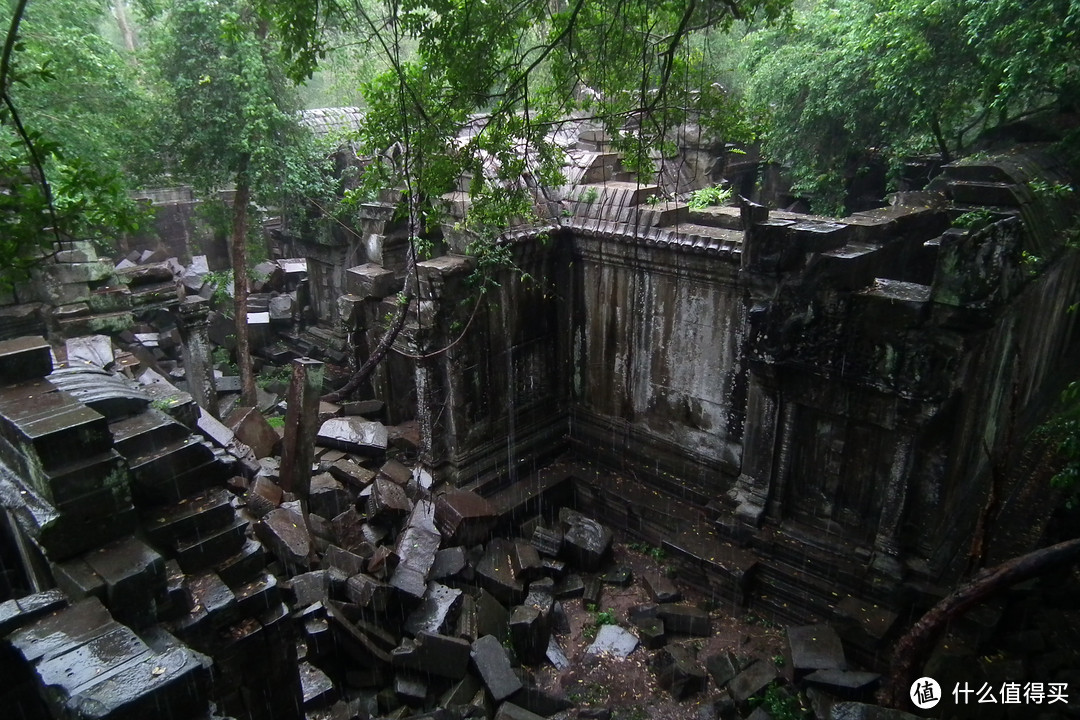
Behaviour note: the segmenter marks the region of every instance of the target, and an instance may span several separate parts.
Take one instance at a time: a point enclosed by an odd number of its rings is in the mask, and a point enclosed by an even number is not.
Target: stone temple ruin
[[[904,626],[961,578],[1000,464],[1059,390],[1076,349],[1077,256],[1064,248],[1074,207],[1031,182],[1070,183],[1068,170],[1040,147],[948,165],[924,190],[895,194],[887,207],[829,220],[752,205],[698,209],[654,197],[701,186],[715,172],[738,183],[745,166],[708,167],[706,147],[689,142],[651,186],[630,180],[597,132],[578,128],[567,136],[569,186],[540,196],[543,222],[503,234],[517,268],[481,301],[467,280],[474,266],[454,221],[469,205],[463,191],[446,196],[449,217],[433,258],[417,263],[418,298],[395,348],[357,402],[317,403],[324,384],[374,348],[404,284],[406,236],[392,192],[361,207],[356,228],[298,237],[282,228],[249,303],[248,330],[260,359],[293,367],[284,429],[277,433],[257,410],[234,407],[235,377],[215,375],[211,348],[227,345],[235,327],[212,307],[205,258],[145,249],[116,264],[79,242],[63,248],[0,306],[0,493],[5,600],[0,606],[0,664],[5,670],[4,706],[17,718],[402,717],[601,717],[540,681],[539,667],[568,667],[569,603],[602,605],[609,589],[637,582],[651,601],[599,630],[588,652],[646,656],[658,686],[678,699],[708,695],[710,717],[750,714],[753,699],[784,674],[771,662],[725,653],[702,656],[679,638],[711,636],[719,613],[755,615],[785,625],[790,678],[852,711],[872,690],[887,649]],[[675,581],[657,569],[634,575],[611,557],[613,537],[662,549]],[[1017,508],[1015,522],[1036,532],[996,553],[1029,551],[1046,523],[1046,510]],[[984,227],[958,228],[958,217],[984,212]],[[316,122],[345,123],[352,116],[328,113]],[[260,390],[267,411],[281,398]]]

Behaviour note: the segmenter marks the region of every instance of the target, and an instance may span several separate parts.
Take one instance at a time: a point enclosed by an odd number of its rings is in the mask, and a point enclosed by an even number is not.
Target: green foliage
[[[582,203],[589,204],[595,203],[599,197],[599,193],[598,189],[594,187],[590,187],[583,191],[577,200]]]
[[[702,188],[691,193],[688,203],[690,209],[696,210],[700,210],[710,206],[723,205],[727,203],[731,198],[733,194],[733,190],[729,188],[725,188],[718,185],[713,185]]]
[[[266,365],[256,377],[256,384],[261,388],[266,390],[273,386],[288,386],[291,380],[291,368],[287,366],[278,366]]]
[[[272,416],[266,418],[268,424],[273,428],[277,429],[284,428],[286,420],[284,416]]]
[[[231,317],[233,313],[231,290],[234,284],[233,269],[223,271],[216,271],[208,273],[205,277],[205,282],[213,288],[211,297],[211,301],[217,310]]]
[[[412,0],[404,4],[359,2],[348,5],[301,0],[260,0],[259,7],[281,30],[293,77],[309,77],[323,59],[329,42],[345,40],[364,49],[369,59],[360,84],[365,123],[356,140],[361,155],[372,158],[352,194],[369,198],[377,188],[398,187],[404,191],[413,236],[431,228],[443,218],[440,196],[452,190],[459,176],[472,178],[468,190],[472,201],[462,226],[487,245],[513,220],[531,220],[534,187],[561,185],[562,151],[551,132],[574,111],[598,118],[625,159],[623,165],[646,176],[653,172],[653,150],[672,151],[668,131],[691,117],[715,137],[747,139],[750,131],[736,115],[737,103],[723,87],[707,80],[707,53],[699,37],[730,28],[736,16],[777,18],[790,6],[790,0],[736,0],[725,4],[663,0],[578,0],[554,5],[546,0],[461,0]]]
[[[1061,199],[1066,198],[1072,194],[1074,189],[1071,185],[1055,182],[1049,182],[1039,179],[1026,182],[1028,186],[1036,196],[1048,199]]]
[[[634,550],[650,557],[655,561],[660,562],[666,558],[666,552],[661,546],[654,546],[644,542],[634,542],[627,545],[630,549]]]
[[[103,247],[109,247],[115,234],[135,229],[144,217],[128,194],[128,178],[145,177],[149,126],[137,75],[122,54],[97,32],[106,12],[105,3],[74,0],[41,0],[27,4],[20,23],[13,23],[14,3],[0,9],[0,20],[8,30],[7,44],[14,50],[3,61],[0,114],[0,285],[21,280],[42,255],[52,251],[55,240],[88,239]],[[18,40],[12,33],[18,24]]]
[[[595,622],[597,626],[617,624],[614,608],[608,608],[608,610],[596,613]]]
[[[841,213],[846,181],[874,155],[888,160],[916,152],[937,151],[947,159],[963,152],[979,134],[1043,108],[1075,101],[1080,68],[1075,62],[1080,40],[1080,8],[1075,3],[1041,0],[834,0],[806,5],[785,27],[749,34],[747,98],[765,123],[764,151],[769,158],[790,167],[796,190],[813,196],[816,208]]]
[[[791,694],[774,682],[765,689],[764,694],[759,698],[750,698],[751,705],[759,705],[775,720],[803,720],[812,716],[800,700],[799,696]]]
[[[1080,381],[1073,381],[1063,392],[1061,397],[1062,411],[1040,429],[1055,443],[1063,466],[1051,479],[1052,486],[1066,492],[1066,506],[1073,509],[1080,504]]]
[[[980,209],[963,213],[952,222],[953,227],[972,230],[977,230],[989,225],[994,222],[994,215],[989,211]]]
[[[212,357],[214,365],[219,369],[226,371],[230,374],[235,375],[238,369],[236,364],[232,360],[230,353],[225,347],[217,347],[212,352]]]

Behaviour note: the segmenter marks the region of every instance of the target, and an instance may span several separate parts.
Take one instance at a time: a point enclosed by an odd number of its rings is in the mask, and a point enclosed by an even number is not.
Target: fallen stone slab
[[[733,654],[729,652],[721,652],[708,656],[705,661],[706,668],[713,680],[716,687],[721,688],[726,686],[739,672],[740,666],[737,660]]]
[[[365,558],[358,554],[343,549],[335,545],[329,544],[322,558],[323,565],[341,572],[348,578],[363,572],[366,568],[367,562]]]
[[[600,523],[577,512],[565,508],[560,511],[560,520],[566,528],[563,534],[563,551],[577,567],[590,572],[598,570],[610,549],[613,537],[611,531]]]
[[[556,529],[551,529],[541,526],[537,526],[533,531],[530,540],[531,544],[536,548],[538,552],[546,556],[555,557],[559,555],[562,549],[563,537],[562,533]]]
[[[729,683],[728,688],[734,700],[740,705],[750,698],[763,691],[769,684],[778,679],[779,674],[773,662],[765,660],[758,660],[746,668]]]
[[[510,615],[509,610],[492,595],[482,588],[475,596],[477,636],[493,635],[501,642],[508,639],[508,626]]]
[[[402,488],[396,485],[386,478],[379,477],[373,482],[367,501],[367,510],[368,518],[372,520],[384,518],[392,522],[412,511],[412,504]]]
[[[225,419],[224,424],[231,429],[237,440],[246,445],[254,452],[256,458],[264,458],[275,454],[275,449],[280,445],[280,437],[256,408],[244,407],[238,407]]]
[[[401,701],[410,706],[418,707],[423,704],[426,699],[428,690],[428,686],[424,679],[416,675],[397,673],[394,678],[394,692]]]
[[[309,711],[321,708],[331,704],[335,701],[337,695],[333,683],[327,675],[318,668],[303,660],[299,665],[299,670],[304,710]]]
[[[396,667],[404,668],[451,679],[462,679],[468,671],[471,652],[471,644],[463,639],[425,631],[420,631],[414,639],[405,638],[400,646],[391,651],[392,664]]]
[[[670,578],[658,573],[648,573],[643,576],[642,581],[646,591],[651,599],[657,603],[673,603],[681,599],[681,593]]]
[[[331,520],[331,531],[334,542],[343,549],[369,559],[374,552],[374,545],[364,533],[365,518],[353,508],[349,508]]]
[[[653,650],[661,648],[666,644],[667,636],[664,621],[657,617],[643,617],[630,620],[637,629],[640,642],[646,649]]]
[[[395,550],[399,560],[389,583],[399,590],[416,598],[422,598],[427,590],[428,577],[442,539],[434,523],[434,504],[427,500],[421,500],[415,504],[407,525],[398,540]],[[386,480],[385,485],[398,487]]]
[[[390,665],[391,660],[389,652],[382,647],[385,643],[381,643],[358,624],[350,620],[343,611],[340,604],[328,599],[325,605],[330,623],[336,638],[350,657],[363,667],[376,667],[380,664]]]
[[[637,647],[639,643],[638,638],[628,631],[617,625],[604,624],[600,627],[593,642],[586,651],[586,655],[596,655],[605,654],[620,658],[628,657]]]
[[[387,428],[380,423],[366,420],[358,417],[349,416],[329,419],[321,425],[316,438],[316,444],[322,446],[336,448],[352,453],[363,455],[380,455],[386,451],[388,441]]]
[[[311,551],[311,539],[300,515],[284,508],[277,508],[269,513],[262,520],[255,524],[255,531],[257,536],[284,565],[291,567],[307,567]]]
[[[788,627],[787,636],[792,658],[792,665],[797,672],[820,670],[845,670],[847,666],[841,640],[835,630],[827,624],[797,627]]]
[[[664,621],[666,630],[672,633],[703,637],[711,636],[711,620],[708,613],[702,609],[695,606],[666,604],[659,607],[658,616]]]
[[[546,653],[547,658],[555,668],[561,671],[570,667],[570,662],[555,637],[550,637],[548,647]]]
[[[522,605],[515,607],[511,613],[509,624],[510,638],[517,656],[525,665],[538,665],[546,656],[547,648],[550,637],[550,626],[535,607]]]
[[[514,540],[514,546],[516,571],[516,578],[523,583],[529,583],[543,575],[543,566],[538,551],[530,544],[522,540]]]
[[[370,609],[378,613],[385,612],[390,602],[393,592],[390,586],[368,575],[358,574],[349,578],[346,584],[346,594],[350,601],[361,607]]]
[[[379,473],[389,479],[396,484],[403,487],[407,485],[412,477],[412,470],[396,459],[390,459],[383,464],[379,469]]]
[[[513,671],[508,655],[499,640],[491,635],[485,635],[473,642],[471,648],[471,660],[493,700],[498,703],[523,688],[522,682]]]
[[[291,595],[291,605],[295,608],[303,608],[322,601],[326,598],[329,587],[329,579],[325,570],[317,570],[296,575],[289,579],[285,584],[287,595]]]
[[[517,580],[516,553],[513,543],[507,539],[495,537],[489,542],[476,568],[476,576],[479,584],[501,602],[507,605],[519,604],[525,597],[524,586]]]
[[[826,688],[833,694],[844,696],[860,694],[874,690],[877,686],[881,678],[881,674],[869,672],[829,669],[815,671],[805,676],[804,680],[809,683]]]
[[[439,495],[436,499],[436,508],[435,521],[440,531],[446,538],[449,545],[471,546],[483,542],[489,538],[497,520],[496,508],[487,500],[474,492],[461,490],[454,490]]]
[[[465,550],[462,546],[455,546],[437,551],[429,578],[436,580],[456,576],[465,569],[467,562]]]
[[[334,478],[353,487],[357,490],[362,490],[372,483],[376,476],[375,472],[363,467],[348,459],[342,458],[331,463],[327,470]]]
[[[706,673],[700,666],[694,653],[690,648],[680,645],[669,645],[656,653],[651,662],[652,669],[656,675],[658,686],[670,692],[675,699],[682,700],[705,689]]]
[[[424,594],[420,604],[407,618],[403,630],[410,635],[415,636],[422,632],[441,634],[453,620],[456,612],[461,603],[462,591],[433,581],[428,583],[427,590]]]
[[[557,599],[569,599],[582,597],[585,589],[585,584],[581,576],[575,573],[570,573],[556,583],[554,594]]]
[[[326,518],[333,518],[339,515],[352,505],[352,498],[342,483],[328,473],[321,473],[311,478],[308,500],[310,513]]]
[[[114,352],[111,339],[104,335],[93,335],[66,339],[65,344],[68,364],[73,365],[81,363],[93,365],[102,368],[108,368],[115,360]]]

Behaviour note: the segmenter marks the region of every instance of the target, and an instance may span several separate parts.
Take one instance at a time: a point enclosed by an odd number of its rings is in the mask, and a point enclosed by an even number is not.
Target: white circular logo
[[[912,684],[910,690],[909,694],[914,705],[920,709],[929,709],[935,707],[941,699],[941,689],[939,683],[931,677],[921,677]]]

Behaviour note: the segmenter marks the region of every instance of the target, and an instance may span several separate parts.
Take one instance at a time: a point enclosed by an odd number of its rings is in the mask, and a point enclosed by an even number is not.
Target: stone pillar
[[[318,414],[319,400],[322,390],[324,367],[323,362],[307,358],[301,358],[292,360],[292,374],[287,399],[287,410],[280,475],[280,483],[283,489],[297,495],[303,504],[306,518],[306,506],[311,476],[311,468],[314,456],[314,442],[319,426]]]
[[[912,439],[909,433],[897,428],[899,439],[894,447],[887,485],[885,489],[878,529],[874,542],[874,556],[871,564],[875,570],[895,580],[903,579],[903,566],[900,542],[900,533],[907,500],[909,477],[908,478],[912,452]]]
[[[199,406],[205,410],[216,419],[220,419],[208,327],[209,301],[199,296],[186,297],[176,309],[175,314],[182,342],[182,354],[188,390]]]
[[[764,515],[777,465],[778,453],[782,438],[780,415],[780,402],[771,371],[766,368],[750,370],[745,427],[743,437],[743,459],[741,473],[730,495],[737,502],[736,515],[739,520],[753,527],[759,527]]]

